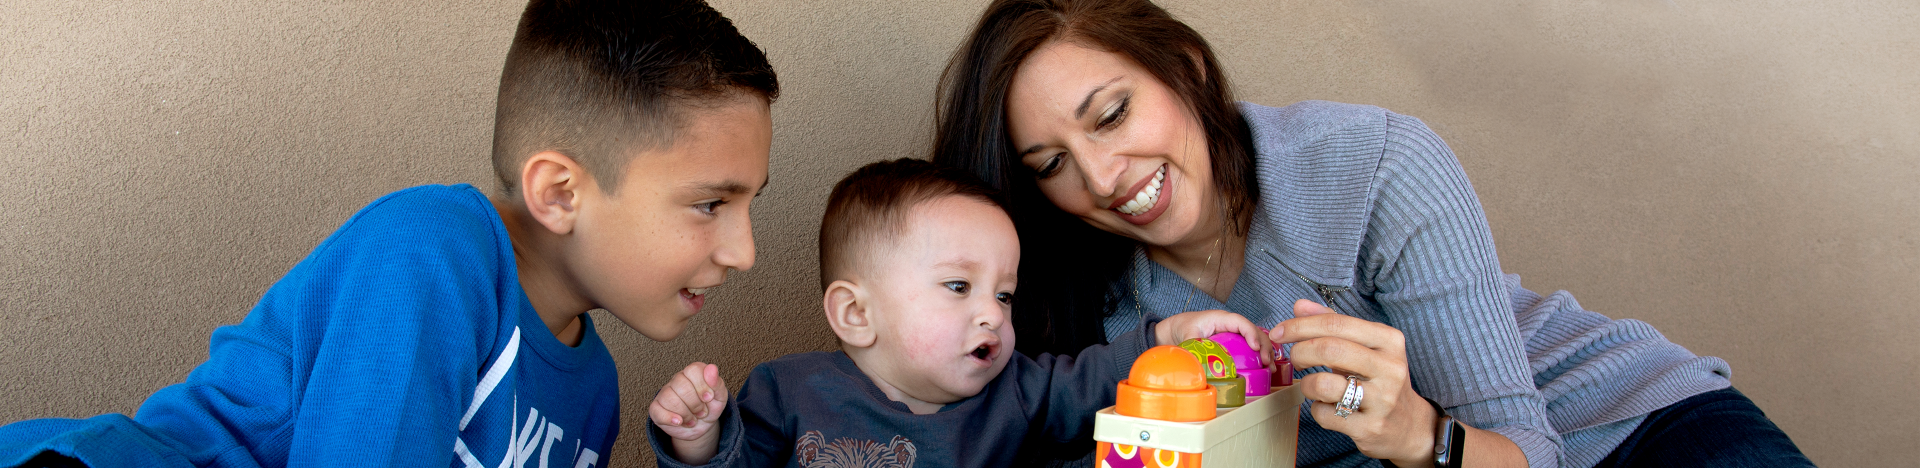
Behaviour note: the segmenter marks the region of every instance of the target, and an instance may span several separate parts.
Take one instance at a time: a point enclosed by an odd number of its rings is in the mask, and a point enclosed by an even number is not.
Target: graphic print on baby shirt
[[[806,431],[795,445],[795,456],[801,466],[807,468],[911,468],[918,452],[912,442],[903,436],[895,435],[888,444],[883,445],[873,441],[846,438],[836,439],[829,445],[820,431]]]

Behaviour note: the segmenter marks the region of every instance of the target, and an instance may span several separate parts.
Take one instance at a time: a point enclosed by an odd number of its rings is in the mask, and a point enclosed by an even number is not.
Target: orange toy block
[[[1303,397],[1295,386],[1274,387],[1268,395],[1247,398],[1245,406],[1216,408],[1216,389],[1208,384],[1201,363],[1190,352],[1170,345],[1152,348],[1137,359],[1128,380],[1120,382],[1116,405],[1095,413],[1096,455],[1100,468],[1293,466],[1297,450],[1298,416]]]

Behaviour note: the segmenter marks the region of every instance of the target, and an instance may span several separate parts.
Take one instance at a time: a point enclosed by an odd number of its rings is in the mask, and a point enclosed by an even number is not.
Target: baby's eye
[[[948,289],[958,294],[965,295],[970,292],[970,285],[967,281],[955,280],[942,283]]]
[[[996,295],[996,299],[1000,302],[1004,304],[1010,304],[1014,298],[1013,292],[1001,292]]]

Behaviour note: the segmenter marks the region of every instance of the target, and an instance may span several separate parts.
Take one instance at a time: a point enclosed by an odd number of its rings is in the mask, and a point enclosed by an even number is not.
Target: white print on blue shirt
[[[539,416],[539,408],[529,407],[524,424],[519,421],[518,395],[513,395],[514,427],[521,427],[518,431],[509,431],[507,449],[497,468],[526,468],[530,457],[539,452],[539,468],[549,468],[550,455],[555,442],[563,440],[565,432],[561,427]],[[459,430],[464,432],[469,422],[508,373],[516,359],[520,345],[520,329],[515,327],[502,355],[491,364],[476,387],[473,400],[460,422]],[[573,453],[573,468],[590,468],[597,464],[599,455],[593,450],[580,447],[581,441],[576,438]],[[456,436],[454,452],[466,468],[486,468],[467,447],[465,441]]]

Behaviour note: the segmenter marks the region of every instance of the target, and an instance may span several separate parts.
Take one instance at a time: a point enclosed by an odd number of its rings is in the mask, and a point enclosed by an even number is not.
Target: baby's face
[[[1009,320],[1019,258],[1019,245],[1013,224],[1002,210],[985,202],[958,196],[947,196],[914,206],[904,234],[895,239],[892,246],[875,251],[866,287],[876,338],[872,354],[883,378],[898,389],[921,401],[945,404],[975,395],[1003,370],[1013,352],[1015,337]]]

